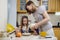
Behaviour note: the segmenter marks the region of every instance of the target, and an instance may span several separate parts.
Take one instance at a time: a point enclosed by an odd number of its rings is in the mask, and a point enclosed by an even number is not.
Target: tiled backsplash
[[[56,26],[57,24],[60,20],[60,16],[58,16],[54,14],[49,14],[50,18],[51,23],[52,21],[53,26]],[[18,24],[20,24],[21,18],[21,16],[26,15],[28,16],[28,14],[18,14],[18,18],[17,16],[18,20]],[[33,17],[32,18],[31,16],[32,20],[34,20]]]
[[[60,16],[53,14],[49,14],[50,18],[50,20],[54,26],[58,24],[59,21],[60,23]]]

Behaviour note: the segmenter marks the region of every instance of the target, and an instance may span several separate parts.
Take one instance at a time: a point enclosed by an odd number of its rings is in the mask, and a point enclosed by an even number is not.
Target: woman
[[[33,29],[35,29],[39,28],[39,31],[44,31],[50,36],[54,36],[54,32],[53,31],[51,22],[48,20],[50,20],[49,15],[48,15],[46,10],[44,6],[42,5],[38,7],[31,1],[29,1],[27,2],[25,7],[27,11],[29,14],[29,15],[32,14],[33,14],[33,15],[35,19],[36,23],[32,28],[32,29],[35,33],[37,32]]]

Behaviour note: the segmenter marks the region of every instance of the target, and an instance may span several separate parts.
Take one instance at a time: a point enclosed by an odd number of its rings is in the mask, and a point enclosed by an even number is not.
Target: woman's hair
[[[26,27],[28,27],[28,17],[26,16],[22,16],[21,23],[21,30],[24,25],[23,22],[24,17],[25,18],[27,19],[27,21]]]
[[[28,13],[31,13],[31,11],[27,9],[27,5],[28,6],[32,4],[35,4],[31,1],[28,1],[25,6],[25,10],[26,9]]]

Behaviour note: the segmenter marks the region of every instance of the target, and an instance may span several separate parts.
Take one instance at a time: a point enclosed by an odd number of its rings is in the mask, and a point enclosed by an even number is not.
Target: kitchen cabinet
[[[41,4],[39,5],[43,5],[47,8],[45,9],[48,10],[48,0],[40,0]]]
[[[17,0],[17,12],[21,12],[19,13],[23,12],[21,13],[25,12],[24,13],[26,12],[25,7],[25,3],[26,5],[27,0]]]
[[[56,0],[56,12],[60,12],[60,0]]]
[[[38,4],[42,5],[45,5],[47,12],[60,12],[60,0],[42,0],[38,1],[41,3]],[[25,10],[25,5],[28,0],[17,0],[17,12],[22,13],[20,12],[24,13],[28,12]]]
[[[55,12],[56,10],[56,0],[40,0],[40,5],[45,5],[47,12]]]
[[[54,30],[55,36],[56,36],[58,40],[60,40],[60,28],[53,28]]]
[[[48,5],[49,3],[48,8],[48,12],[56,12],[56,0],[49,0]]]

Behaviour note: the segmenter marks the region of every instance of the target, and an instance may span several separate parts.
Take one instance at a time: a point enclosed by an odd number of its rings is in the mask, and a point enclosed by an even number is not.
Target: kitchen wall
[[[17,2],[16,1],[18,0],[8,0],[8,23],[9,23],[15,27],[16,27],[16,18],[17,14],[16,7]]]
[[[7,0],[0,0],[0,31],[2,30],[6,30],[5,29],[7,22]]]
[[[60,23],[60,15],[50,14],[49,13],[50,19],[50,20],[55,27],[58,23],[59,21]]]
[[[50,18],[51,23],[52,21],[53,26],[56,26],[57,24],[60,20],[60,16],[58,16],[53,13],[51,14],[52,13],[49,14]],[[28,16],[28,14],[18,14],[18,18],[17,16],[18,20],[18,23],[20,26],[21,16],[26,15]],[[30,19],[34,20],[33,16],[32,15]]]

